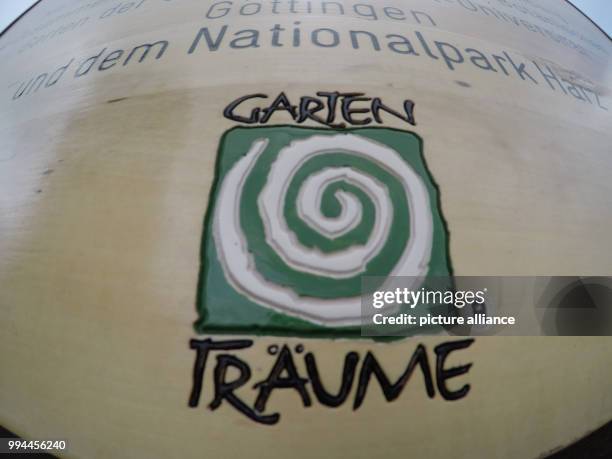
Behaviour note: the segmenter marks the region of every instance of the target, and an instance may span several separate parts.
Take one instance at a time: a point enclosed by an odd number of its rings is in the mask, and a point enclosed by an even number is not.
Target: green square
[[[360,313],[355,306],[360,301],[362,276],[419,275],[427,279],[437,276],[449,276],[451,271],[447,248],[447,234],[439,203],[439,193],[423,157],[421,139],[413,133],[389,128],[323,129],[287,126],[237,127],[226,132],[220,141],[214,181],[204,225],[197,299],[198,320],[195,325],[197,333],[220,334],[255,334],[310,337],[319,336],[339,337],[360,336]]]

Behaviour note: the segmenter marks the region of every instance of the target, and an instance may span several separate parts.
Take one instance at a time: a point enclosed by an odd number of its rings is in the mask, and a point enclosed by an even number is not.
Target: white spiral
[[[284,217],[285,198],[292,179],[305,162],[316,156],[332,153],[344,153],[366,159],[395,177],[402,186],[409,206],[410,221],[405,223],[406,228],[410,228],[410,237],[398,261],[389,276],[423,277],[427,272],[433,237],[433,222],[427,188],[419,176],[396,151],[384,145],[354,134],[339,134],[330,136],[316,135],[293,142],[279,152],[270,169],[266,183],[258,198],[258,208],[264,227],[267,242],[288,266],[298,271],[339,280],[355,276],[365,271],[367,263],[378,254],[387,241],[394,216],[392,199],[386,185],[360,170],[349,167],[329,167],[311,175],[304,181],[298,193],[297,204],[298,215],[308,226],[332,240],[346,234],[358,225],[363,216],[361,202],[349,192],[337,191],[335,195],[341,206],[341,214],[335,218],[328,218],[321,213],[321,200],[326,187],[338,181],[351,184],[362,190],[373,203],[376,212],[372,231],[365,245],[354,245],[343,250],[327,253],[303,245],[289,228]],[[226,277],[233,287],[258,304],[323,325],[357,325],[361,319],[361,296],[329,299],[298,295],[290,288],[270,282],[258,273],[240,223],[240,203],[244,183],[254,165],[268,144],[268,140],[257,140],[252,145],[247,154],[236,163],[223,179],[215,209],[213,231],[218,254]]]

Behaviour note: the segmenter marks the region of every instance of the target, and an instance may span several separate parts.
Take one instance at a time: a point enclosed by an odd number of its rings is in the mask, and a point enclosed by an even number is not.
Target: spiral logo
[[[227,170],[218,186],[212,216],[212,233],[216,255],[225,279],[232,289],[251,302],[277,312],[328,327],[358,325],[361,319],[361,276],[410,276],[422,280],[429,273],[436,221],[432,211],[431,189],[422,176],[397,150],[375,139],[350,132],[302,135],[277,148],[282,136],[255,137]]]

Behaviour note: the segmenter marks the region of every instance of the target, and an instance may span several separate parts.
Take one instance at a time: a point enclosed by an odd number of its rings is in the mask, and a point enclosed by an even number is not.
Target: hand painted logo
[[[336,336],[358,334],[361,317],[361,276],[413,276],[420,285],[430,276],[449,276],[446,233],[438,204],[438,193],[422,156],[420,139],[414,133],[384,128],[366,128],[337,130],[282,126],[252,128],[238,127],[227,132],[222,139],[218,154],[216,176],[205,223],[198,302],[200,318],[196,325],[197,332]]]

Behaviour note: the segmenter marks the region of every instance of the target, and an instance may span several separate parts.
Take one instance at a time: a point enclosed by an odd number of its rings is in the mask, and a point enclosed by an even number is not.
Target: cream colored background
[[[234,125],[220,114],[233,98],[258,91],[274,95],[284,89],[293,98],[323,90],[363,91],[386,101],[416,100],[417,133],[424,139],[425,158],[441,190],[443,213],[449,225],[451,259],[458,275],[612,275],[609,235],[612,222],[612,115],[532,83],[479,71],[465,64],[452,74],[425,56],[414,60],[387,52],[357,53],[344,46],[324,52],[313,47],[229,51],[185,53],[200,26],[267,29],[275,23],[292,24],[293,17],[267,16],[206,21],[206,1],[165,2],[148,0],[141,9],[115,18],[97,21],[18,54],[20,37],[49,17],[48,12],[73,2],[45,0],[0,41],[0,60],[0,326],[0,424],[27,438],[65,438],[70,442],[68,457],[286,457],[377,456],[511,458],[535,457],[574,440],[612,418],[610,354],[612,342],[609,338],[481,338],[459,357],[475,364],[468,375],[456,380],[473,385],[467,398],[453,403],[426,399],[418,373],[398,401],[387,404],[374,383],[362,409],[352,413],[349,403],[334,411],[316,405],[304,410],[296,394],[275,392],[268,409],[282,411],[281,423],[273,427],[258,426],[227,406],[210,413],[212,359],[209,363],[201,407],[187,408],[194,354],[187,346],[193,330],[201,232],[220,134]],[[595,52],[590,60],[550,41],[450,5],[421,1],[389,2],[385,3],[428,12],[439,22],[437,28],[342,17],[300,17],[304,27],[366,28],[381,33],[406,33],[416,27],[433,37],[496,52],[503,48],[528,58],[544,59],[575,73],[605,92],[604,104],[611,108],[611,59]],[[164,58],[76,79],[65,78],[55,86],[12,102],[14,83],[103,49],[128,48],[159,38],[172,42]],[[306,349],[315,351],[326,383],[336,384],[345,352],[374,350],[390,375],[400,375],[418,341],[431,347],[442,338],[424,338],[383,345],[359,341],[306,340]],[[265,351],[269,343],[299,342],[291,339],[257,338],[253,349],[239,354],[253,364],[253,382],[263,378],[272,361]],[[578,29],[605,44],[592,26],[563,3],[556,9]],[[99,14],[117,2],[106,2],[91,11]]]

